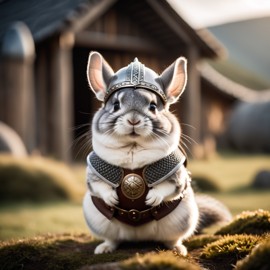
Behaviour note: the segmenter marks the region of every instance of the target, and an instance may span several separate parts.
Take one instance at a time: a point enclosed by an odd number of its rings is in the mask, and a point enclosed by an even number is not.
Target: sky
[[[211,26],[223,24],[229,22],[242,20],[259,17],[270,16],[270,0],[167,0],[178,12],[193,28],[197,29],[202,28],[206,28]]]

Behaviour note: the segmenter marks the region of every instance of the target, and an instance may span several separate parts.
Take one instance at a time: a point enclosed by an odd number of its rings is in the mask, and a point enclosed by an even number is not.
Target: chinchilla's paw
[[[117,205],[119,200],[118,197],[118,196],[115,190],[114,189],[110,189],[105,191],[102,193],[102,198],[107,205],[112,206]]]
[[[97,246],[94,252],[96,254],[110,253],[114,251],[115,250],[117,246],[116,243],[110,241],[106,241]]]
[[[168,248],[173,250],[177,252],[179,254],[183,256],[187,256],[187,248],[183,245],[181,241],[176,242],[176,243],[172,241],[167,241],[169,242],[164,242],[164,243]]]
[[[150,206],[156,206],[158,205],[163,201],[164,197],[159,193],[158,192],[158,191],[153,188],[154,189],[149,190],[149,191],[146,197],[146,204]]]
[[[177,253],[182,255],[183,256],[187,256],[187,249],[183,244],[179,244],[179,245],[174,246],[174,248],[173,248]]]

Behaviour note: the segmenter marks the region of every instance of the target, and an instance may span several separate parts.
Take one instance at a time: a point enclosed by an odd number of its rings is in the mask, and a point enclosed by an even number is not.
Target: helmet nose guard
[[[155,93],[160,96],[163,102],[165,103],[167,102],[167,98],[162,88],[162,83],[157,73],[152,70],[148,68],[143,64],[136,58],[128,66],[121,69],[116,72],[112,78],[110,83],[108,87],[104,99],[105,104],[109,97],[115,92],[123,88],[131,87],[135,89],[138,88],[142,88],[150,91]]]

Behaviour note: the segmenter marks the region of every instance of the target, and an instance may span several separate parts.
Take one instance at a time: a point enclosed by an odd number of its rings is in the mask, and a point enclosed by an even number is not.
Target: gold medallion
[[[135,174],[129,174],[125,176],[121,184],[121,190],[124,195],[125,196],[130,199],[137,199],[143,195],[145,191],[145,183],[143,179],[139,175]]]

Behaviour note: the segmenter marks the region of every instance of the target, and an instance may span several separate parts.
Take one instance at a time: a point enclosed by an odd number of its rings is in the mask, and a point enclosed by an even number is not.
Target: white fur
[[[197,225],[199,216],[197,206],[192,189],[189,187],[185,197],[174,211],[165,217],[158,221],[153,221],[140,227],[133,227],[120,222],[115,219],[109,220],[96,209],[91,199],[91,195],[97,196],[103,199],[108,205],[112,206],[117,203],[117,195],[115,190],[109,185],[102,181],[98,181],[88,167],[87,172],[88,182],[91,186],[91,192],[87,192],[84,198],[83,206],[85,218],[90,229],[96,237],[106,240],[95,249],[95,254],[111,252],[117,248],[119,242],[127,240],[137,241],[144,240],[150,240],[161,241],[170,248],[175,248],[183,255],[187,254],[185,247],[182,245],[182,241],[193,234]],[[160,204],[163,201],[174,199],[171,196],[175,189],[175,184],[165,181],[153,187],[146,196],[146,204],[153,206]],[[182,166],[180,172],[179,183],[183,184],[188,174],[184,166]],[[148,163],[154,153],[151,149],[142,151],[148,158]],[[141,157],[140,151],[133,151],[133,162]],[[119,153],[115,149],[110,153],[112,156],[118,154],[123,157],[127,156],[127,153]],[[164,157],[164,152],[161,151]]]
[[[169,116],[175,131],[164,139],[159,139],[154,138],[151,140],[146,140],[145,138],[151,135],[151,123],[147,122],[147,126],[144,120],[138,116],[141,121],[140,126],[132,127],[127,123],[128,116],[126,114],[121,122],[121,126],[119,123],[115,129],[115,133],[122,136],[110,136],[102,133],[96,134],[96,130],[92,130],[92,146],[97,155],[109,163],[113,165],[131,169],[139,168],[163,158],[178,148],[178,144],[181,132],[179,124],[175,116],[168,112],[164,112]],[[124,134],[129,134],[131,128],[135,129],[136,132],[142,136],[130,139]],[[96,120],[96,114],[93,119],[94,123]]]
[[[164,218],[158,221],[154,221],[138,227],[133,227],[120,222],[115,219],[109,220],[96,209],[91,199],[90,192],[87,192],[84,198],[83,204],[84,214],[88,225],[93,234],[97,237],[105,240],[105,242],[99,245],[95,250],[95,254],[102,253],[111,252],[116,249],[119,242],[127,240],[131,241],[152,240],[164,242],[169,248],[177,248],[180,252],[186,249],[182,247],[182,241],[193,234],[197,224],[198,218],[198,212],[197,205],[194,199],[194,195],[191,189],[189,188],[188,193],[176,209]],[[185,256],[187,253],[183,252]]]
[[[93,149],[99,157],[111,164],[130,169],[141,168],[165,157],[177,149],[181,133],[180,126],[175,116],[169,112],[169,101],[163,107],[155,94],[145,89],[136,89],[136,92],[119,92],[115,94],[120,106],[115,110],[113,101],[106,104],[96,113],[93,119],[92,134],[92,141]],[[89,189],[84,198],[83,207],[85,218],[90,229],[94,235],[105,240],[95,250],[95,254],[111,252],[116,249],[119,242],[127,240],[133,241],[150,240],[161,241],[170,248],[175,248],[183,255],[188,254],[186,249],[181,242],[193,234],[198,223],[199,215],[192,188],[188,186],[185,196],[177,207],[169,214],[158,221],[154,220],[141,226],[136,227],[127,225],[114,218],[110,220],[98,211],[92,202],[91,195],[99,197],[105,201],[109,206],[117,205],[118,201],[117,193],[114,188],[100,179],[88,167],[87,172],[87,182]],[[164,181],[152,187],[146,197],[146,204],[150,206],[157,206],[163,201],[170,201],[180,197],[181,193],[176,191],[183,187],[189,178],[186,168],[182,166],[169,181]],[[94,52],[90,54],[88,66],[88,75],[89,85],[99,99],[103,100],[100,95],[104,96],[113,71],[99,53]],[[159,78],[163,85],[168,100],[175,102],[184,89],[186,82],[186,62],[185,58],[179,58],[176,62],[165,70]],[[110,116],[117,117],[117,121],[110,128]],[[154,111],[150,110],[149,104],[154,104],[159,107]],[[153,129],[159,130],[153,123],[160,123],[159,132],[153,133]],[[135,95],[138,100],[134,100]]]

